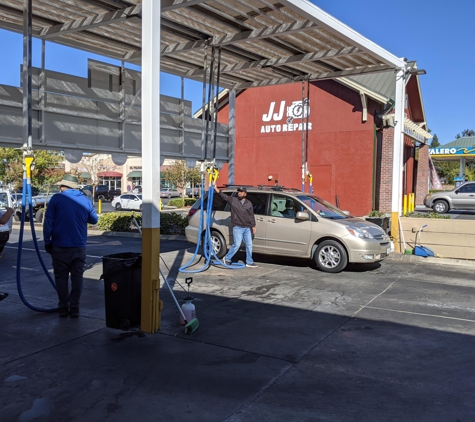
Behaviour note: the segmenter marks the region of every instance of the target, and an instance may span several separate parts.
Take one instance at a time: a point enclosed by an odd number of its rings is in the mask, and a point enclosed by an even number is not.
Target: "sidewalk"
[[[15,249],[5,249],[0,279],[1,289],[11,295],[0,303],[1,329],[0,374],[3,381],[0,401],[2,422],[27,421],[195,421],[417,421],[474,420],[475,383],[470,370],[475,344],[475,309],[472,303],[475,286],[472,268],[433,264],[424,258],[400,255],[387,260],[381,265],[353,266],[341,274],[324,274],[308,266],[309,262],[258,256],[258,269],[228,270],[216,266],[195,275],[192,286],[200,327],[192,336],[184,336],[177,312],[166,289],[160,289],[160,298],[165,302],[160,333],[145,335],[138,330],[124,332],[105,327],[101,256],[111,252],[140,251],[140,239],[96,235],[89,238],[88,264],[79,319],[61,319],[55,314],[40,314],[27,309],[19,300],[15,285]],[[56,297],[38,266],[35,254],[24,250],[22,273],[24,291],[29,300],[45,307],[54,306]],[[187,242],[161,241],[164,272],[174,274],[177,268],[192,257]],[[185,294],[175,285],[179,300]]]

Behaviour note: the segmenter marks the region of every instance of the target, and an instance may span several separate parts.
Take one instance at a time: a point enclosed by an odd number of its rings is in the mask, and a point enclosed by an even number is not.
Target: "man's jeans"
[[[239,249],[243,240],[244,240],[246,251],[246,264],[253,264],[254,262],[252,258],[252,235],[251,228],[247,228],[235,226],[233,228],[233,233],[234,243],[226,255],[225,260],[230,263],[232,257],[234,256]]]
[[[69,306],[74,307],[79,307],[80,298],[83,285],[83,274],[85,269],[86,253],[86,248],[70,248],[52,247],[52,260],[58,297],[59,301],[58,308],[64,308]],[[71,291],[69,292],[68,280],[71,273]]]

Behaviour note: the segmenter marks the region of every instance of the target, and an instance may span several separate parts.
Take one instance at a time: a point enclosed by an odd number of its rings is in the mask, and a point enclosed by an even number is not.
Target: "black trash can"
[[[141,267],[142,257],[141,253],[126,252],[108,255],[102,257],[103,263],[103,273],[101,277],[104,281],[106,325],[106,327],[127,330],[134,326],[140,325],[141,313]]]

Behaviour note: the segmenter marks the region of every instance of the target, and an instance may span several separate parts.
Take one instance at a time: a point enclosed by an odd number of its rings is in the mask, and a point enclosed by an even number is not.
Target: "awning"
[[[127,175],[127,178],[141,178],[142,176],[142,171],[136,170],[132,171]]]
[[[80,178],[87,179],[91,179],[91,177],[90,173],[86,172],[84,172],[80,174]]]
[[[100,177],[122,177],[122,173],[113,171],[104,171],[106,172],[101,172],[97,173],[97,176]]]
[[[428,139],[434,138],[432,137],[434,136],[409,119],[405,117],[404,126],[404,133],[415,141],[420,142],[426,144]]]

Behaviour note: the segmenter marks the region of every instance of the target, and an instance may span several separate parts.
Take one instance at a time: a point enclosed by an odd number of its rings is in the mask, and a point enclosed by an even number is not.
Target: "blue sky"
[[[475,1],[460,0],[449,3],[443,0],[312,0],[314,4],[398,57],[405,57],[409,60],[417,60],[419,68],[427,69],[427,75],[420,76],[427,123],[433,134],[437,134],[440,143],[444,144],[454,140],[456,135],[466,129],[475,129],[475,54],[473,54],[473,16],[475,16]],[[119,62],[85,52],[47,42],[46,67],[52,70],[87,77],[87,57],[118,64]],[[22,38],[20,34],[0,30],[0,43],[4,59],[0,69],[0,84],[19,86],[20,80],[19,68],[22,62]],[[162,75],[161,94],[180,96],[180,79],[170,75]],[[195,110],[201,105],[201,83],[186,80],[185,87],[185,98],[193,100],[193,109]],[[35,39],[33,46],[33,66],[40,66],[41,42]]]

